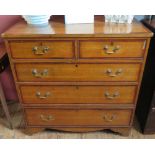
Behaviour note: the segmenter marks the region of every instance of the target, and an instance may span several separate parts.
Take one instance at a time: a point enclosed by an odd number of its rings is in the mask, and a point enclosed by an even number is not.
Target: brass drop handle
[[[119,69],[115,71],[117,72],[113,73],[112,69],[108,69],[106,70],[106,74],[111,77],[115,77],[119,75],[124,71],[120,68],[121,69]]]
[[[113,94],[111,96],[109,92],[105,92],[105,94],[104,94],[107,99],[114,99],[120,95],[119,92],[116,92]]]
[[[104,115],[103,117],[104,121],[109,122],[111,122],[116,119],[116,115],[110,115],[112,116]]]
[[[46,115],[46,116],[41,114],[40,117],[41,120],[44,121],[48,122],[49,121],[55,120],[55,118],[51,115]]]
[[[119,45],[113,46],[111,46],[105,45],[103,49],[104,50],[106,54],[112,54],[116,53],[116,50],[117,52],[120,48],[120,46]]]
[[[51,92],[47,92],[42,96],[40,92],[36,92],[36,96],[40,99],[45,99],[52,94],[49,93]]]
[[[43,47],[42,49],[43,53],[47,53],[49,49],[49,47]]]
[[[36,55],[43,55],[47,53],[49,49],[49,47],[40,47],[40,48],[36,46],[32,48],[33,53]],[[39,50],[40,49],[42,50]]]
[[[36,69],[32,69],[32,74],[34,77],[41,78],[48,75],[48,69],[45,69],[41,72],[40,72]]]
[[[32,51],[35,52],[39,49],[37,48],[39,47],[35,46],[33,48],[32,46]]]

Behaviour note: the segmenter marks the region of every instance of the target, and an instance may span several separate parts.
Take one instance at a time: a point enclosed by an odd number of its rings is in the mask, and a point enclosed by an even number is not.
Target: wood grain
[[[143,57],[144,51],[145,50],[144,48],[145,40],[125,40],[127,39],[122,40],[118,40],[112,39],[108,40],[102,39],[104,40],[99,39],[101,40],[91,41],[80,41],[80,58],[92,58],[90,59],[99,58],[113,58],[117,57],[124,58],[130,58]],[[115,48],[118,48],[116,51]],[[108,47],[107,48],[107,49],[104,48]]]
[[[34,59],[38,59],[49,58],[47,59],[54,58],[73,58],[74,56],[74,43],[71,41],[65,41],[67,40],[61,41],[62,40],[54,41],[48,41],[44,40],[46,41],[16,41],[10,42],[10,46],[12,57],[17,59],[22,58],[27,59],[25,58]],[[47,52],[43,53],[43,50],[46,46],[48,48]],[[36,46],[37,50],[35,51],[33,51],[33,47],[34,49]],[[37,54],[38,53],[42,53],[43,54]],[[35,53],[36,52],[36,55]]]
[[[61,85],[57,86],[20,86],[20,88],[24,104],[74,104],[101,104],[128,104],[133,104],[136,93],[136,86],[77,86],[79,85],[71,86],[64,86]],[[40,96],[37,95],[37,93],[40,93]]]
[[[86,24],[64,24],[64,20],[60,20],[61,17],[57,16],[57,19],[49,21],[49,25],[42,27],[37,27],[26,24],[26,22],[25,21],[21,21],[9,29],[4,33],[2,35],[3,38],[12,39],[22,38],[26,38],[31,37],[31,38],[42,37],[48,38],[67,37],[67,38],[72,37],[110,37],[108,38],[115,37],[119,37],[117,38],[125,37],[129,38],[138,37],[150,37],[153,35],[152,32],[147,29],[139,22],[135,21],[131,24],[125,24],[105,23],[102,19],[101,21],[96,18],[95,19],[94,23]],[[101,18],[105,19],[103,17],[103,16]]]
[[[16,24],[2,35],[5,40],[13,74],[16,84],[20,101],[23,107],[26,127],[30,133],[39,131],[47,128],[81,132],[91,131],[103,129],[109,129],[127,135],[132,125],[136,104],[148,50],[150,38],[153,34],[140,23],[135,21],[131,24],[108,24],[103,22],[103,20],[97,20],[100,18],[95,18],[94,24],[83,24],[65,25],[63,20],[56,20],[50,21],[49,25],[45,27],[35,27],[28,25],[23,21]],[[33,55],[32,48],[37,45],[39,48],[39,53],[44,46],[51,46],[45,54],[37,55]],[[116,95],[115,100],[107,100],[104,95],[104,91],[108,91],[110,97],[114,95],[117,87],[119,91],[120,95]],[[39,96],[46,100],[33,98],[37,91],[41,91]],[[109,45],[105,52],[101,52],[105,45]],[[45,97],[48,90],[53,95]]]
[[[54,126],[65,126],[63,125],[72,126],[77,126],[79,125],[84,127],[85,126],[112,126],[116,125],[121,126],[126,125],[126,126],[130,124],[130,119],[132,112],[131,110],[81,110],[59,110],[53,109],[55,110],[50,109],[46,109],[42,108],[43,109],[26,109],[25,112],[26,110],[27,121],[29,126]]]
[[[109,64],[60,64],[62,63],[57,64],[43,63],[36,64],[31,63],[27,64],[26,63],[24,64],[15,64],[17,75],[18,80],[23,82],[25,81],[29,82],[34,81],[38,82],[49,81],[67,81],[95,81],[137,81],[139,78],[139,74],[141,66],[141,64]],[[36,77],[32,74],[32,72],[35,68],[39,74],[43,72],[44,70],[48,70],[48,75],[44,76],[40,78]],[[107,73],[108,69],[110,69],[114,75],[115,75],[121,68],[122,72],[114,77],[110,76]]]

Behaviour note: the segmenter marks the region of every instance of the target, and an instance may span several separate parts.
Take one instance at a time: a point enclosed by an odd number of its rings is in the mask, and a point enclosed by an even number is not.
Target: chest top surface
[[[140,22],[136,21],[135,21],[131,24],[125,24],[105,23],[104,20],[104,16],[94,16],[94,23],[86,24],[63,24],[65,23],[64,16],[52,16],[47,26],[35,26],[29,25],[23,20],[20,21],[13,26],[4,33],[2,35],[3,38],[19,38],[40,37],[89,37],[138,37],[150,37],[153,35],[151,31],[144,27]]]

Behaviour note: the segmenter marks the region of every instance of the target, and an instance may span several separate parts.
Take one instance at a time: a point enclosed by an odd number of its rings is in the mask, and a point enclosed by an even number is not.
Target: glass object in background
[[[119,23],[122,23],[131,24],[133,20],[134,16],[135,15],[105,15],[105,22]]]
[[[50,15],[24,15],[22,16],[28,24],[33,25],[37,25],[35,26],[40,25],[47,25],[48,23],[48,21],[50,17]]]

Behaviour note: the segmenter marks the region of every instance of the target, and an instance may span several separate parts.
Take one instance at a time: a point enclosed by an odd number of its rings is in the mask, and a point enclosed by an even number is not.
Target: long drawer
[[[125,109],[121,110],[85,110],[63,109],[57,109],[41,108],[43,109],[35,108],[36,109],[30,108],[32,109],[25,109],[27,120],[28,125],[31,126],[56,126],[60,125],[61,126],[65,126],[69,125],[74,126],[78,125],[87,126],[92,126],[96,125],[103,126],[128,126],[130,123],[131,116],[132,114],[132,110]]]
[[[17,75],[17,79],[20,81],[33,81],[37,82],[46,81],[74,81],[137,81],[139,78],[139,74],[141,66],[141,64],[118,64],[120,63],[114,64],[76,64],[60,64],[40,63],[33,63],[29,64],[25,63],[25,64],[18,63],[14,65],[16,70]]]
[[[99,40],[97,41],[80,41],[80,57],[83,58],[93,58],[91,59],[100,58],[108,58],[112,57],[114,58],[118,57],[123,58],[130,58],[143,57],[143,56],[145,49],[144,50],[145,44],[145,40],[125,40],[121,41],[117,40],[113,41]]]
[[[12,41],[11,43],[10,41],[10,46],[12,57],[18,59],[18,58],[22,58],[26,59],[27,58],[32,59],[36,59],[49,58],[47,59],[54,58],[73,58],[74,54],[74,46],[73,41]]]
[[[104,104],[108,103],[121,104],[133,104],[134,102],[135,97],[137,88],[136,86],[65,86],[61,85],[57,86],[27,86],[21,85],[23,86],[20,86],[21,93],[22,95],[23,103],[28,104],[68,104],[79,104],[77,103],[84,104],[90,103],[95,104]]]

